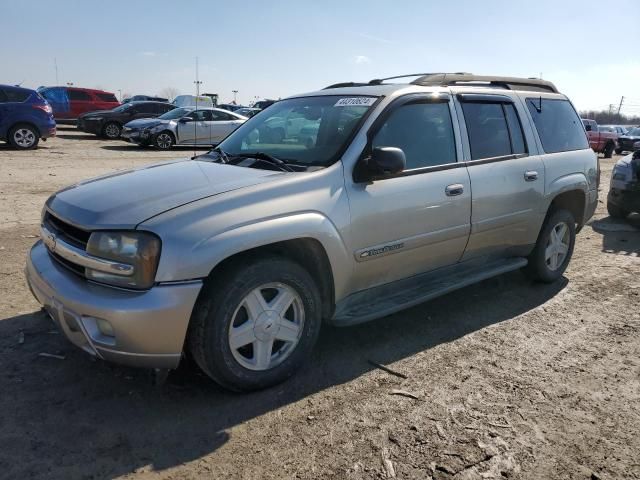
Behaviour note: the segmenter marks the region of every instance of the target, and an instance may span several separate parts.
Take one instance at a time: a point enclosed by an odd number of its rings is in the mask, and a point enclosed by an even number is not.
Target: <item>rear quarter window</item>
[[[526,103],[540,138],[545,153],[553,153],[585,149],[589,147],[588,141],[582,123],[575,110],[568,100],[532,98],[527,98]]]
[[[91,101],[92,97],[87,93],[83,91],[77,90],[70,90],[72,89],[68,90],[68,96],[69,100],[74,101]]]
[[[23,102],[27,100],[30,96],[30,92],[23,90],[16,90],[8,89],[3,91],[6,97],[5,102]]]
[[[97,93],[96,96],[101,100],[107,102],[118,102],[118,101],[114,94],[104,93]]]

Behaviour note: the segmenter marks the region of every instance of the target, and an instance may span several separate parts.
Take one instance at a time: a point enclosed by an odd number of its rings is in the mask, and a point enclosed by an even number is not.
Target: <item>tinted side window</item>
[[[158,113],[158,109],[157,109],[155,104],[151,103],[145,103],[141,104],[136,107],[138,112],[143,113]]]
[[[0,92],[0,101],[5,102],[24,102],[29,98],[30,94],[28,91],[20,90],[7,89]]]
[[[510,155],[512,151],[509,133],[505,116],[501,103],[477,103],[463,102],[462,105],[470,144],[472,160]]]
[[[96,95],[100,100],[108,102],[118,102],[117,98],[113,94],[101,93],[96,94]]]
[[[69,100],[74,101],[91,101],[92,97],[87,93],[82,91],[76,90],[70,90],[72,89],[68,90],[68,96]]]
[[[217,111],[212,111],[212,117],[213,121],[224,121],[235,120],[235,117],[226,113]]]
[[[0,103],[4,103],[7,102],[7,97],[3,90],[0,90]]]
[[[407,170],[425,167],[441,165],[456,162],[456,149],[451,117],[448,103],[414,103],[404,105],[393,111],[376,134],[372,141],[372,148],[379,147],[396,147],[402,149],[405,153]]]
[[[563,100],[557,100],[534,98],[529,98],[526,103],[533,119],[545,152],[550,153],[584,149],[588,148],[588,141],[579,117],[570,102]]]
[[[503,104],[506,115],[512,146],[512,153],[517,154],[528,153],[520,119],[514,105],[512,104]]]
[[[174,109],[175,109],[175,106],[171,105],[161,105],[159,110],[161,113],[165,113]]]

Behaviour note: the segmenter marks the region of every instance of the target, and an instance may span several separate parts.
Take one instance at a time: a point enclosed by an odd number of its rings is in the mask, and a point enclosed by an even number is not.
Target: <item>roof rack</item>
[[[514,90],[532,90],[558,93],[558,90],[552,82],[536,78],[503,77],[499,76],[487,76],[475,75],[468,73],[439,73],[437,74],[429,74],[422,76],[411,82],[411,84],[423,86],[446,86],[464,84],[473,84],[479,86],[488,86],[499,87]]]
[[[380,85],[389,80],[411,77],[419,77],[413,81],[410,84],[422,86],[449,86],[453,85],[486,86],[502,88],[512,90],[530,90],[546,92],[558,93],[558,90],[552,82],[536,78],[505,77],[499,76],[484,76],[463,72],[458,72],[454,73],[420,73],[394,76],[372,80],[366,83],[356,82],[344,82],[333,84],[323,89],[329,89],[347,87],[356,87],[374,85]]]

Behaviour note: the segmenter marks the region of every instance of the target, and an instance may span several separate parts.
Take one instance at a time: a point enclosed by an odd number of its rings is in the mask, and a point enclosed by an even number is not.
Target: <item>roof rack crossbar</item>
[[[475,75],[467,73],[462,74],[458,73],[439,73],[437,74],[431,74],[422,76],[411,82],[411,84],[423,86],[449,86],[458,84],[473,83],[486,83],[493,86],[497,85],[516,90],[528,87],[538,90],[548,91],[554,93],[559,93],[553,82],[535,78],[506,77],[498,76],[487,76]]]

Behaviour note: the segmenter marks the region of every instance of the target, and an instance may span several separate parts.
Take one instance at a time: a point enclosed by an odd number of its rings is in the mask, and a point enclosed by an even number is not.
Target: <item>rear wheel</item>
[[[607,204],[607,210],[610,216],[614,218],[624,219],[625,218],[630,214],[630,212],[608,201]]]
[[[10,144],[15,148],[25,150],[35,148],[38,144],[40,136],[37,130],[33,126],[26,124],[18,124],[10,129],[8,139]]]
[[[111,139],[116,139],[120,137],[121,133],[121,127],[118,123],[114,122],[108,122],[104,127],[102,132],[104,137]]]
[[[615,147],[616,146],[612,143],[608,143],[605,147],[604,152],[604,158],[612,158]]]
[[[524,272],[533,279],[547,283],[553,282],[562,276],[571,258],[575,243],[575,220],[569,211],[560,209],[550,213],[544,223],[533,251],[528,258],[529,262]]]
[[[205,286],[196,306],[189,330],[188,347],[196,362],[204,372],[224,387],[238,391],[256,390],[280,383],[295,373],[309,356],[317,340],[321,323],[321,303],[319,291],[309,273],[296,263],[283,258],[270,257],[239,265],[224,274],[224,279],[217,282],[213,280]]]
[[[162,131],[155,136],[153,142],[156,147],[160,149],[170,149],[173,145],[176,142],[172,133],[168,131]]]

